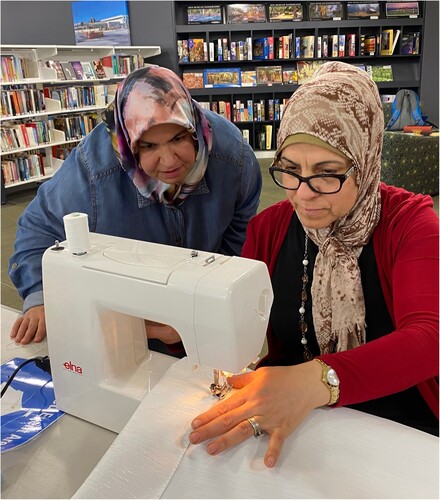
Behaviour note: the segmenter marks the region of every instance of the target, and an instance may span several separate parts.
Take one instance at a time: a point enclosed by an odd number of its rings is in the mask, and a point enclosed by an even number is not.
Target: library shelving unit
[[[299,62],[322,62],[338,60],[361,66],[368,71],[391,66],[392,81],[376,81],[381,95],[395,95],[402,87],[420,92],[422,62],[423,58],[424,1],[418,2],[419,13],[393,17],[386,13],[386,1],[379,1],[379,12],[372,16],[367,15],[357,18],[348,17],[347,6],[357,2],[282,2],[283,6],[293,5],[302,7],[302,20],[270,21],[270,8],[275,2],[248,1],[245,6],[255,6],[257,10],[264,8],[266,21],[252,22],[243,18],[242,22],[228,18],[227,11],[230,2],[174,1],[178,66],[180,75],[198,82],[190,91],[194,99],[217,111],[220,102],[228,102],[231,110],[231,120],[242,130],[259,157],[261,152],[275,149],[280,114],[267,108],[275,102],[281,103],[281,116],[284,103],[302,82],[261,84],[257,81],[255,86],[206,86],[205,70],[212,70],[213,74],[223,69],[239,68],[241,72],[257,71],[261,67],[281,67],[282,73],[297,66],[297,76],[300,72]],[[325,4],[339,4],[342,9],[342,15],[330,19],[310,20],[309,10],[312,3]],[[220,23],[198,19],[188,22],[188,6],[192,9],[212,6],[216,3],[222,11]],[[354,35],[351,51],[345,46],[344,53],[333,56],[331,52],[332,35],[348,37]],[[194,44],[191,40],[207,42],[201,51],[203,60],[197,60],[197,55],[182,57],[181,41]],[[399,32],[395,46],[390,55],[381,55],[380,50],[383,33],[392,31]],[[243,121],[243,111],[237,116],[237,100],[245,108],[261,102],[266,111],[263,119],[257,118],[255,108],[250,119],[248,112],[245,117],[250,121]],[[273,40],[273,57],[269,52],[256,59],[254,41]],[[249,40],[254,51],[248,60],[240,60],[237,48],[243,40]],[[299,39],[312,39],[311,54],[296,53],[295,42]],[[418,33],[417,47],[409,53],[403,45],[414,33]],[[292,47],[286,52],[280,51],[280,37],[290,37]],[[374,39],[376,45],[374,51],[365,55],[365,38]],[[262,145],[261,138],[267,126],[271,127],[271,140]],[[324,57],[321,46],[325,36],[329,41],[329,53]],[[235,61],[231,56],[231,46],[235,48]],[[220,50],[222,61],[218,56],[220,42],[225,45]]]
[[[0,119],[1,130],[2,194],[2,203],[6,202],[6,189],[49,179],[63,162],[62,154],[56,156],[56,147],[60,146],[61,150],[75,146],[93,127],[99,120],[99,112],[111,102],[117,85],[125,76],[125,72],[130,64],[128,71],[144,64],[145,59],[160,54],[162,49],[158,46],[137,46],[33,45],[1,45],[2,79],[0,83],[2,112]],[[61,79],[56,69],[47,65],[48,60],[62,64],[80,60],[81,64],[99,61],[102,69],[101,78],[91,76],[87,79],[67,78]],[[70,130],[69,124],[75,124],[76,130]]]

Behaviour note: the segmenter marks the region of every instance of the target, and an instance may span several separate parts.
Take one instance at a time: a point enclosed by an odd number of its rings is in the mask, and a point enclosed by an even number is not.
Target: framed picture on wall
[[[226,19],[227,23],[242,23],[263,22],[267,22],[266,9],[265,4],[230,4],[226,6]]]
[[[377,18],[381,17],[380,16],[380,6],[379,2],[374,3],[356,2],[347,2],[347,19]]]
[[[222,23],[222,9],[220,5],[208,5],[204,6],[187,6],[187,24],[209,24]]]
[[[285,3],[276,3],[272,4],[269,4],[269,18],[270,22],[291,21],[301,21],[303,18],[303,9],[302,4],[298,3],[291,4]]]
[[[75,41],[77,45],[90,45],[131,46],[129,22],[128,7],[128,1],[72,1],[72,10],[75,34]]]
[[[331,2],[309,2],[309,20],[320,20],[343,19],[343,8],[341,2],[329,3]]]

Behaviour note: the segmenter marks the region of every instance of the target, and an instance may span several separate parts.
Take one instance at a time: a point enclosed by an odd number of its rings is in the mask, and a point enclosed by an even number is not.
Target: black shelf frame
[[[343,19],[312,21],[305,19],[301,21],[228,24],[186,24],[186,8],[191,5],[207,5],[220,4],[224,6],[231,2],[212,2],[208,0],[174,1],[176,41],[192,38],[202,38],[207,42],[216,42],[220,38],[227,38],[229,42],[247,37],[258,38],[271,36],[275,38],[292,33],[293,37],[305,35],[321,36],[325,34],[356,34],[356,55],[348,57],[294,58],[287,59],[274,57],[274,59],[183,62],[176,62],[180,75],[188,71],[201,71],[206,68],[239,67],[245,70],[253,70],[260,66],[275,66],[290,67],[299,61],[333,61],[338,60],[355,64],[382,65],[392,65],[394,81],[388,82],[376,82],[381,94],[395,94],[399,89],[408,88],[420,93],[423,56],[422,52],[424,24],[424,1],[419,1],[420,13],[418,18],[405,17],[389,18],[385,16],[385,1],[381,0],[381,14],[379,18],[369,19]],[[283,99],[291,96],[297,89],[298,85],[273,84],[244,87],[231,87],[190,89],[190,93],[196,100],[210,103],[229,99],[232,105],[236,99]],[[401,33],[394,54],[390,56],[380,55],[360,55],[359,39],[361,34],[379,34],[386,29],[399,29]],[[250,122],[240,121],[234,122],[240,129],[244,127],[249,129],[251,146],[258,150],[257,134],[262,124],[273,124],[273,137],[275,137],[280,121],[274,120],[263,122],[254,121]],[[401,42],[403,33],[419,31],[421,35],[419,54],[413,55],[401,54]],[[267,6],[276,2],[251,0],[243,3],[262,3]],[[345,16],[347,1],[342,1]],[[306,2],[300,2],[307,13]]]

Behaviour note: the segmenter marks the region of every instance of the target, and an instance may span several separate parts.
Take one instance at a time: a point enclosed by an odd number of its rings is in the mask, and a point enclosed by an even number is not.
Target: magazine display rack
[[[100,121],[99,112],[111,102],[118,82],[137,65],[141,66],[147,58],[161,54],[160,46],[73,46],[37,45],[33,46],[1,45],[2,79],[0,83],[2,112],[0,119],[1,128],[2,202],[5,202],[5,189],[50,178],[63,162],[63,157]],[[67,73],[62,67],[83,71],[79,75]],[[70,130],[73,125],[77,127],[76,131]]]
[[[228,10],[228,2],[180,1],[174,3],[178,65],[179,72],[194,98],[204,107],[223,114],[238,126],[255,151],[264,150],[270,155],[276,144],[276,136],[284,104],[301,83],[311,76],[318,65],[326,61],[339,60],[357,65],[371,73],[385,102],[404,87],[420,92],[424,22],[424,2],[405,2],[414,10],[402,13],[399,4],[390,9],[390,2],[381,1],[369,4],[365,2],[259,2],[233,3],[234,11]],[[240,72],[241,86],[231,85],[223,77],[224,84],[206,85],[206,75],[223,70]],[[214,19],[210,8],[222,9],[221,16],[217,11]]]

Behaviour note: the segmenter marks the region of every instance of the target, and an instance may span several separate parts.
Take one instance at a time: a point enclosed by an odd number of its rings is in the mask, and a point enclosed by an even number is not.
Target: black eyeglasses
[[[308,187],[313,191],[320,194],[334,194],[340,191],[344,183],[350,175],[354,172],[356,167],[354,164],[343,174],[320,174],[307,177],[303,177],[287,169],[282,168],[276,164],[269,167],[269,171],[275,183],[282,188],[290,190],[298,190],[302,182],[307,183]]]

